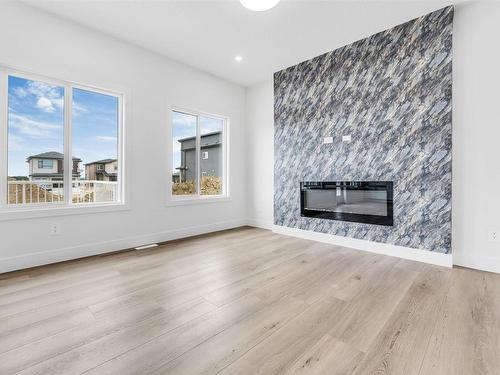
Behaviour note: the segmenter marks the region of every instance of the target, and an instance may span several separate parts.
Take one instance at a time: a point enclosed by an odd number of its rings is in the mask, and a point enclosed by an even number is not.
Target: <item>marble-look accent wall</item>
[[[275,169],[274,222],[278,225],[451,254],[452,72],[452,35],[453,7],[448,7],[278,72],[274,75],[275,97]],[[386,180],[394,181],[394,227],[300,217],[299,181]],[[342,143],[342,135],[352,135],[352,143]],[[322,144],[323,137],[333,136],[333,144]]]

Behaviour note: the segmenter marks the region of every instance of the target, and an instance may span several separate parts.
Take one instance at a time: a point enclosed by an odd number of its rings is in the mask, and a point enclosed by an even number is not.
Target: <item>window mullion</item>
[[[123,120],[124,114],[124,107],[123,98],[121,95],[118,100],[118,130],[117,128],[118,143],[117,144],[118,148],[117,152],[118,168],[116,200],[122,202],[124,197],[124,174],[124,150],[123,152],[124,144],[124,131],[123,127],[124,119]]]
[[[223,124],[223,128],[222,141],[223,142],[222,149],[222,169],[223,167],[222,176],[222,182],[223,186],[222,193],[224,196],[228,196],[228,170],[229,166],[228,149],[229,142],[228,141],[228,128],[227,119],[225,119]]]
[[[64,159],[63,163],[64,167],[64,201],[66,205],[72,205],[72,170],[73,168],[72,151],[72,89],[71,85],[65,85],[64,100]]]
[[[201,195],[201,162],[200,158],[201,152],[201,147],[200,126],[200,118],[198,114],[196,117],[197,121],[196,122],[196,154],[197,176],[197,196],[200,197]]]
[[[8,85],[7,83],[8,77],[4,71],[0,71],[0,153],[0,207],[6,207],[7,203],[8,189],[8,169],[7,165],[8,161]]]

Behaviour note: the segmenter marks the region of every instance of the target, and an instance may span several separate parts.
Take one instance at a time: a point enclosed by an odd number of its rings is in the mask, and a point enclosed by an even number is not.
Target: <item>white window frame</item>
[[[167,198],[167,206],[172,206],[193,204],[206,203],[213,203],[227,201],[231,200],[230,194],[229,155],[229,130],[230,119],[226,116],[206,112],[187,109],[180,107],[170,107],[168,114],[168,136],[169,144],[167,148],[169,155],[167,158],[168,162],[167,175],[167,185],[168,189]],[[197,189],[197,193],[192,195],[172,195],[172,176],[173,172],[172,161],[173,149],[172,118],[175,111],[196,117],[196,149],[197,171],[197,178],[198,184]],[[200,195],[201,181],[201,171],[200,154],[201,150],[200,143],[200,117],[205,117],[212,118],[223,121],[222,140],[222,178],[223,190],[221,195]]]
[[[113,90],[100,88],[90,85],[77,83],[66,80],[56,79],[33,73],[29,73],[0,65],[0,221],[64,215],[93,213],[129,209],[128,204],[125,200],[125,160],[124,156],[125,144],[125,95],[121,92]],[[64,163],[64,200],[60,202],[26,204],[20,205],[8,204],[7,200],[8,162],[8,81],[9,75],[29,80],[37,81],[64,88],[64,112],[63,131]],[[118,101],[118,127],[117,131],[118,141],[118,173],[116,201],[110,202],[88,203],[72,203],[72,172],[73,168],[72,151],[72,97],[73,89],[79,89],[115,97]]]

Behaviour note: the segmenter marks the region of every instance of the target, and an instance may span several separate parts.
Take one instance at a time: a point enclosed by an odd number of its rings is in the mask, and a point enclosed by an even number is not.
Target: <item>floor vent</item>
[[[152,248],[157,247],[158,247],[158,244],[154,243],[154,244],[145,245],[134,248],[136,250],[143,250]]]

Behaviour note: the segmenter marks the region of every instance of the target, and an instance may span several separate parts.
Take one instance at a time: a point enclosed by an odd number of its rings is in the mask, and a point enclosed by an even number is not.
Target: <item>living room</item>
[[[0,319],[0,374],[181,374],[291,374],[498,374],[500,363],[500,210],[497,118],[500,3],[493,1],[381,1],[249,0],[205,1],[14,0],[0,2]]]

